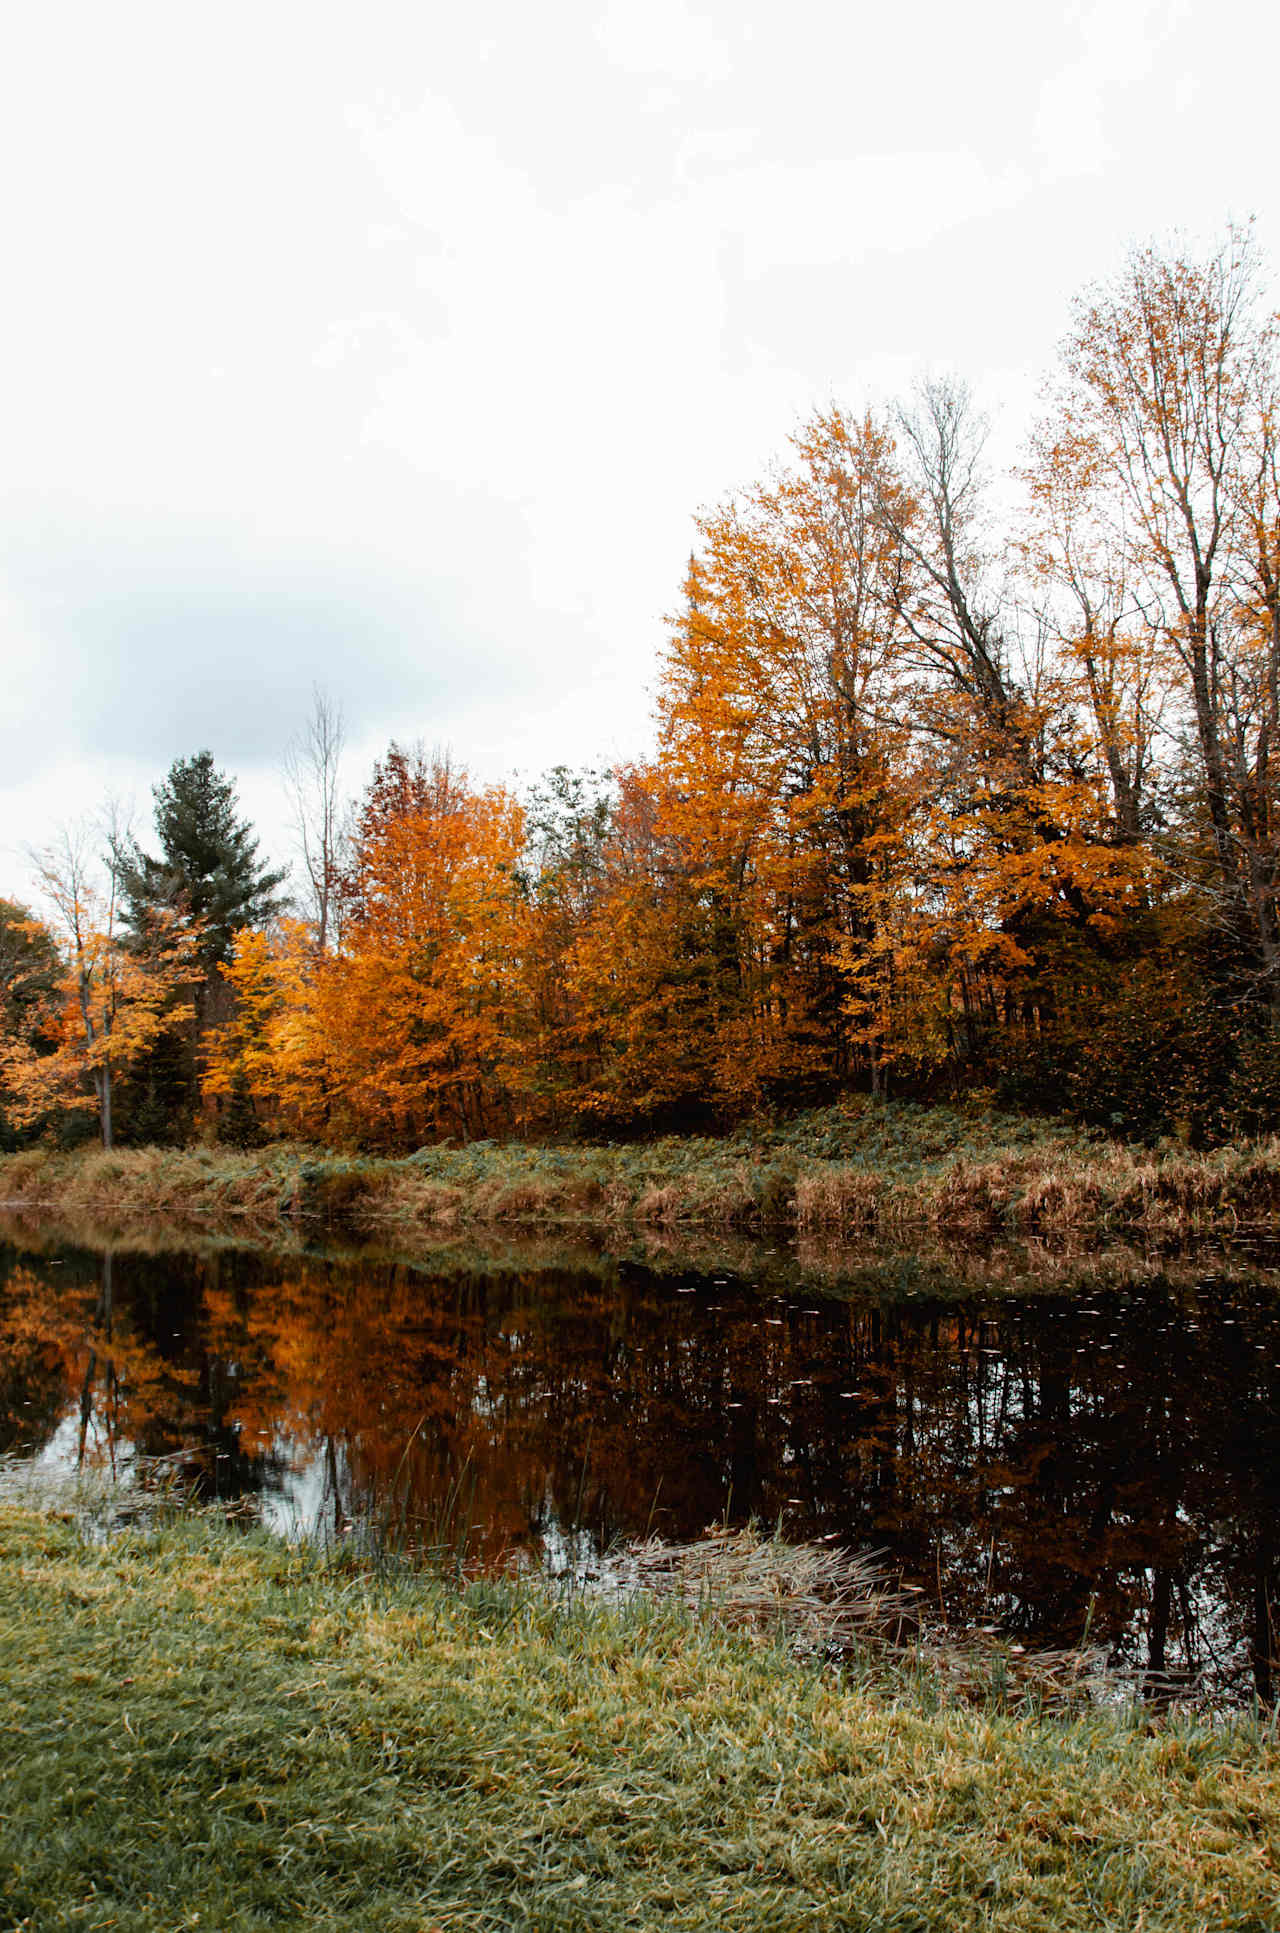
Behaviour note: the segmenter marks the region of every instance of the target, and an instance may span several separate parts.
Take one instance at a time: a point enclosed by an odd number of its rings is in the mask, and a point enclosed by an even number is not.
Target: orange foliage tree
[[[210,1082],[246,1081],[283,1126],[377,1145],[529,1127],[695,1125],[866,1086],[994,1083],[1050,1103],[1074,1097],[1145,1124],[1167,1111],[1151,1052],[1141,1108],[1104,1064],[1136,1068],[1166,1009],[1184,1013],[1183,1091],[1216,1064],[1262,1066],[1250,1043],[1280,1031],[1280,413],[1275,329],[1256,315],[1256,262],[1246,235],[1205,261],[1141,251],[1118,280],[1082,300],[1021,479],[1025,502],[997,517],[981,420],[961,383],[926,384],[910,408],[859,417],[832,406],[799,428],[784,466],[698,520],[698,540],[659,672],[656,755],[591,788],[561,772],[527,817],[504,791],[475,789],[445,761],[392,748],[365,795],[340,888],[340,944],[314,949],[299,928],[243,938],[229,974],[241,1007],[211,1060]]]
[[[699,521],[702,545],[690,568],[685,609],[672,631],[659,695],[660,763],[669,799],[667,822],[685,846],[717,918],[724,979],[737,993],[731,1050],[744,1090],[781,1095],[849,1077],[860,1064],[878,1079],[880,1030],[872,1013],[850,1014],[847,961],[869,958],[878,927],[872,889],[901,847],[904,811],[903,740],[896,709],[901,549],[880,513],[890,452],[887,438],[874,424],[833,410],[810,423],[794,438],[794,466]]]
[[[528,904],[520,966],[520,1024],[515,1037],[520,1120],[555,1131],[570,1127],[590,1109],[589,1099],[597,1095],[602,1013],[618,1004],[607,996],[600,1014],[586,1001],[579,973],[579,952],[588,933],[598,931],[606,898],[614,895],[616,865],[625,841],[620,807],[630,788],[625,775],[556,767],[530,790],[525,802],[525,850],[521,872]]]
[[[114,858],[109,858],[98,879],[84,832],[68,831],[58,844],[39,855],[38,877],[56,916],[62,972],[26,1035],[0,1044],[0,1070],[8,1116],[19,1126],[55,1112],[97,1109],[103,1147],[113,1145],[113,1087],[118,1076],[139,1061],[174,1022],[174,996],[199,980],[199,928],[166,909],[143,940],[131,939],[120,927]]]
[[[452,1135],[469,1138],[510,1124],[515,1108],[515,1066],[527,905],[521,875],[523,820],[519,806],[501,790],[477,790],[446,760],[393,746],[376,769],[357,816],[342,891],[341,945],[323,955],[297,926],[240,938],[227,976],[240,1005],[214,1049],[207,1079],[216,1092],[229,1092],[240,1077],[286,1126],[381,1148]]]
[[[1114,820],[1104,766],[1080,729],[1077,669],[1060,653],[1016,568],[1017,546],[994,535],[983,471],[984,428],[963,386],[948,382],[926,386],[914,411],[898,414],[902,486],[885,500],[885,515],[906,553],[899,607],[905,631],[905,686],[917,781],[911,833],[917,852],[910,921],[944,980],[952,1056],[979,1058],[1001,1037],[1023,1055],[1053,1030],[1066,984],[1096,978],[1124,920],[1145,886],[1144,864]]]
[[[593,1122],[624,1127],[679,1123],[743,1099],[743,1086],[758,1078],[749,1043],[741,1040],[742,1005],[734,908],[727,906],[718,875],[709,872],[678,826],[678,804],[660,767],[636,767],[615,774],[620,794],[603,854],[604,874],[565,960],[565,986],[570,1018],[564,1031],[575,1047],[578,1080],[568,1095],[581,1117]]]
[[[795,438],[793,467],[700,522],[703,544],[690,569],[687,604],[667,655],[659,701],[663,831],[679,836],[707,903],[718,908],[717,941],[736,1000],[733,1052],[742,1099],[864,1079],[876,1090],[892,1060],[918,1071],[955,1055],[973,1056],[993,1034],[1043,1027],[1068,956],[1085,963],[1107,949],[1143,878],[1110,812],[1103,765],[1080,741],[1070,667],[1049,655],[1042,625],[1026,624],[983,524],[980,426],[957,385],[937,385],[891,429],[832,410],[817,417]]]

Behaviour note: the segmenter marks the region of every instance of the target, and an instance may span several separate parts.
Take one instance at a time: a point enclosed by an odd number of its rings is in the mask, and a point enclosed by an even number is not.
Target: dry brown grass
[[[620,1569],[626,1588],[674,1598],[687,1608],[706,1612],[728,1628],[777,1632],[830,1652],[872,1637],[885,1639],[915,1620],[912,1599],[892,1586],[872,1555],[812,1544],[789,1544],[749,1526],[740,1530],[712,1529],[693,1542],[675,1544],[655,1537],[630,1548]]]
[[[540,1148],[484,1144],[457,1150],[428,1150],[406,1160],[370,1159],[286,1145],[245,1153],[216,1149],[127,1149],[59,1154],[40,1149],[0,1158],[0,1202],[115,1220],[164,1216],[187,1222],[224,1219],[260,1229],[302,1220],[372,1230],[504,1225],[662,1231],[699,1227],[724,1234],[773,1228],[830,1240],[915,1229],[1042,1234],[1133,1231],[1158,1239],[1272,1224],[1280,1213],[1280,1137],[1201,1154],[1181,1147],[1137,1148],[1071,1134],[1049,1123],[1040,1139],[1015,1122],[1003,1147],[988,1126],[971,1135],[959,1116],[904,1111],[901,1143],[893,1141],[894,1115],[869,1117],[864,1142],[858,1117],[843,1121],[839,1136],[797,1133],[791,1150],[775,1142],[756,1151],[742,1141],[671,1141],[615,1147]]]
[[[142,1217],[154,1215],[201,1220],[211,1216],[236,1216],[275,1220],[282,1211],[281,1194],[297,1167],[297,1150],[282,1160],[279,1149],[246,1154],[198,1149],[144,1149],[86,1150],[71,1155],[34,1150],[0,1160],[0,1199],[14,1205],[42,1205],[84,1215],[127,1212]]]
[[[669,1227],[675,1225],[681,1218],[681,1211],[686,1205],[684,1193],[679,1187],[670,1184],[662,1186],[648,1186],[632,1206],[635,1219],[640,1225]]]
[[[797,1227],[803,1234],[818,1230],[846,1232],[874,1227],[880,1219],[887,1191],[881,1176],[858,1171],[829,1168],[816,1174],[799,1177],[795,1190],[795,1218]]]
[[[379,1222],[393,1226],[420,1222],[433,1227],[455,1227],[463,1220],[465,1198],[462,1190],[445,1184],[426,1182],[421,1177],[402,1172],[394,1175],[379,1199]]]

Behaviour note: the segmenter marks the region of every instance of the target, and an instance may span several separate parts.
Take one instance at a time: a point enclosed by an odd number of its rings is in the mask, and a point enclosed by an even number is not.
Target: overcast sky
[[[8,9],[0,65],[0,193],[5,275],[0,321],[0,894],[28,892],[24,849],[109,792],[135,798],[146,831],[152,786],[175,758],[209,746],[276,855],[287,856],[278,765],[318,680],[347,712],[352,790],[390,738],[444,743],[485,781],[642,753],[663,614],[676,603],[696,510],[759,474],[813,406],[888,398],[942,368],[967,374],[1012,449],[1081,285],[1117,270],[1128,245],[1182,230],[1210,244],[1249,214],[1275,267],[1277,16],[1243,0],[1111,0],[1089,5],[728,3],[363,4],[42,2]]]

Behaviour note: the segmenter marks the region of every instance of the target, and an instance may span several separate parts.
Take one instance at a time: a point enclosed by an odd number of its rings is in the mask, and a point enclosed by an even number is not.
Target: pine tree
[[[165,780],[154,788],[155,820],[164,856],[157,858],[133,844],[123,860],[122,879],[128,923],[140,937],[157,906],[180,911],[200,927],[199,955],[208,975],[229,960],[235,934],[245,927],[261,925],[280,908],[277,892],[286,874],[262,866],[251,826],[237,817],[238,802],[233,781],[215,768],[212,754],[204,749],[190,758],[175,760]]]
[[[136,950],[146,952],[155,931],[176,920],[194,935],[194,973],[191,978],[189,1019],[159,1042],[154,1052],[136,1066],[122,1098],[126,1134],[151,1141],[182,1141],[191,1133],[199,1101],[203,1043],[209,1029],[225,1016],[231,996],[222,976],[239,932],[266,923],[281,907],[277,893],[286,873],[263,866],[251,825],[240,818],[234,781],[216,768],[212,753],[203,749],[190,758],[175,760],[164,780],[153,789],[160,857],[147,852],[132,840],[116,856],[124,919]]]

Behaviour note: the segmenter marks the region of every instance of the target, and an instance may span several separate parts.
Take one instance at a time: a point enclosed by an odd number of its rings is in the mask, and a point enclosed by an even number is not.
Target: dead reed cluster
[[[751,1526],[736,1530],[712,1527],[698,1540],[675,1544],[653,1537],[631,1547],[615,1573],[628,1589],[672,1597],[688,1608],[706,1613],[730,1628],[778,1632],[822,1652],[845,1651],[859,1641],[897,1636],[916,1623],[914,1599],[891,1584],[873,1553],[853,1553],[841,1547],[788,1543]]]

